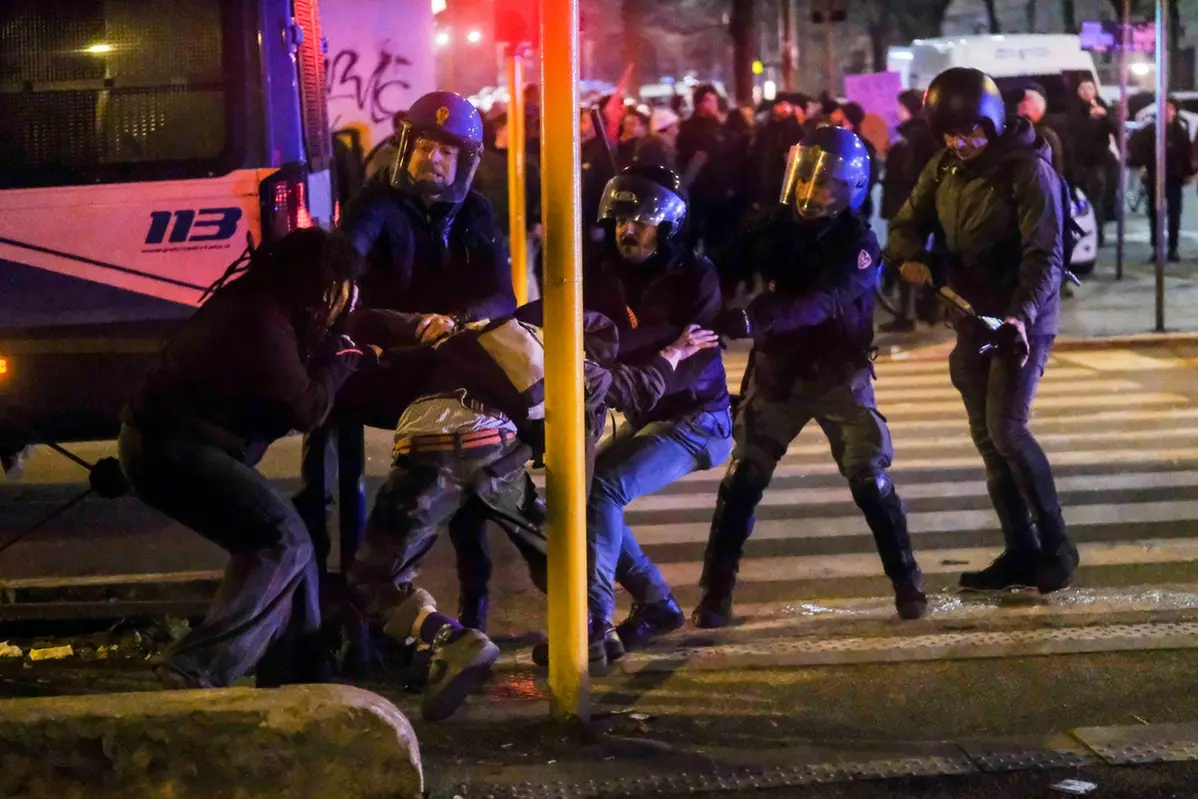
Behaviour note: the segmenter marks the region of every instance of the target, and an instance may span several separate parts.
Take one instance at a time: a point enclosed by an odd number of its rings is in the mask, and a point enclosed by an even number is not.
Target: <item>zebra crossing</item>
[[[621,661],[626,671],[667,670],[685,664],[702,668],[907,660],[1197,645],[1198,602],[1198,399],[1183,391],[1181,373],[1195,361],[1164,350],[1058,351],[1048,365],[1034,406],[1032,428],[1052,461],[1065,515],[1083,562],[1072,588],[1047,597],[1025,592],[995,597],[963,595],[955,589],[959,572],[985,567],[1001,550],[1002,538],[958,395],[948,379],[947,348],[936,347],[909,357],[882,357],[877,364],[876,403],[890,425],[896,451],[891,476],[907,507],[914,548],[927,582],[931,612],[922,621],[900,624],[867,527],[833,461],[819,426],[811,423],[790,446],[760,506],[757,525],[741,567],[735,606],[738,625],[718,632],[686,628],[659,645]],[[633,501],[625,518],[688,612],[693,606],[722,467],[688,476],[658,494]],[[726,358],[731,386],[739,385],[747,356],[731,352]]]

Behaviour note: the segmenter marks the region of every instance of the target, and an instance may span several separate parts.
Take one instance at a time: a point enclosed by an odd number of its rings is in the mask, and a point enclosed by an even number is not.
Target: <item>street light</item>
[[[446,47],[450,42],[450,35],[448,31],[443,30],[437,32],[435,36],[435,44],[439,47]]]
[[[480,31],[476,30],[471,30],[466,37],[467,41],[471,44],[478,44],[482,39],[482,35]]]

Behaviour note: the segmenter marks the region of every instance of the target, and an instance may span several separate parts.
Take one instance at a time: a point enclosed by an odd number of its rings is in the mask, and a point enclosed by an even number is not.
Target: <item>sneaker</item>
[[[672,594],[664,600],[658,602],[645,604],[634,604],[629,616],[616,628],[617,635],[625,650],[632,650],[641,647],[654,638],[675,631],[685,624],[685,615]]]
[[[703,629],[717,629],[729,626],[733,622],[732,609],[732,600],[730,595],[718,595],[708,592],[702,598],[692,614],[692,620],[696,627]]]
[[[905,581],[894,584],[896,610],[900,618],[904,620],[915,620],[921,618],[925,615],[928,603],[927,598],[920,585],[913,581]]]
[[[1080,560],[1078,550],[1072,542],[1066,541],[1053,552],[1041,553],[1036,573],[1036,586],[1041,594],[1047,594],[1060,590],[1069,586],[1074,572],[1079,564]]]
[[[588,642],[588,672],[591,677],[598,677],[605,676],[608,672],[608,665],[623,657],[626,651],[622,642],[614,628],[607,626],[601,637],[597,639],[593,638]],[[549,643],[545,641],[534,645],[531,655],[534,664],[542,668],[549,668]]]
[[[422,705],[422,717],[429,722],[440,721],[452,715],[465,701],[468,696],[481,688],[490,677],[492,668],[500,654],[499,648],[478,630],[464,629],[450,641],[434,648],[433,659]]]
[[[196,678],[184,673],[165,663],[160,663],[153,668],[154,672],[160,684],[164,690],[196,690],[213,687]]]
[[[1035,587],[1037,583],[1037,569],[1039,552],[1030,553],[1007,550],[1002,553],[991,565],[980,571],[963,573],[958,583],[962,589],[974,591],[1003,591],[1015,589]]]
[[[878,325],[879,332],[884,333],[907,333],[915,331],[916,327],[915,321],[911,319],[901,318],[897,318],[889,322]]]

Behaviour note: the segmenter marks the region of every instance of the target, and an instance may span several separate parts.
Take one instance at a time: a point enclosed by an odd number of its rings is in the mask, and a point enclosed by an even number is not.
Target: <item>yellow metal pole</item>
[[[581,258],[578,65],[579,39],[579,0],[540,0],[542,80],[542,189],[544,224],[544,297],[546,400],[546,490],[548,510],[549,625],[551,712],[556,719],[589,720],[587,642],[585,493]]]
[[[519,46],[510,46],[505,54],[509,95],[508,120],[508,164],[510,251],[512,282],[517,305],[524,305],[528,300],[529,275],[527,253],[526,180],[526,144],[523,63],[523,54]]]

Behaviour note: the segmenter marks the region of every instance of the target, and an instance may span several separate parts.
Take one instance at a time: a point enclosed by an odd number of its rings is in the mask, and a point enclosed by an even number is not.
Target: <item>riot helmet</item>
[[[980,125],[991,140],[1003,134],[1005,130],[1006,107],[1001,92],[992,78],[980,70],[966,67],[954,67],[942,72],[933,79],[924,97],[924,111],[931,130],[938,140],[949,134],[966,134]]]
[[[395,188],[433,202],[461,203],[468,192],[475,172],[480,162],[483,148],[484,128],[480,114],[468,100],[456,93],[439,91],[424,95],[412,105],[398,130],[396,151],[391,172],[391,183]]]
[[[834,217],[847,209],[855,211],[861,208],[869,192],[870,158],[868,150],[857,135],[840,127],[826,125],[816,129],[790,150],[781,194],[779,200],[780,204],[792,204],[799,219],[814,220]]]
[[[638,233],[644,233],[649,227],[655,231],[655,237],[642,238],[639,256],[629,242],[622,241],[617,229],[615,243],[625,257],[635,261],[642,261],[653,252],[669,244],[676,238],[685,222],[688,208],[680,180],[674,171],[659,165],[633,164],[607,182],[600,204],[598,222],[618,228],[620,222],[632,222]],[[645,244],[650,241],[655,245],[646,252]]]

